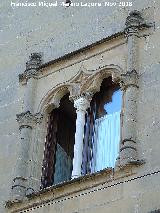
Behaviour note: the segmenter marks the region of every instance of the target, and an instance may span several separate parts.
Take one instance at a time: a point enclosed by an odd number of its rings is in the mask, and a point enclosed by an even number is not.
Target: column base
[[[27,179],[26,179],[23,177],[16,177],[15,179],[14,177],[12,188],[12,192],[11,196],[13,201],[16,202],[22,201],[26,195],[26,185]]]
[[[144,160],[140,160],[138,156],[136,145],[136,143],[135,142],[129,143],[131,141],[127,141],[127,143],[123,144],[120,150],[120,155],[118,160],[117,161],[117,166],[122,167],[132,165],[136,165],[136,166],[144,164],[145,162]]]
[[[74,175],[70,178],[73,179],[75,179],[80,177],[82,175]]]

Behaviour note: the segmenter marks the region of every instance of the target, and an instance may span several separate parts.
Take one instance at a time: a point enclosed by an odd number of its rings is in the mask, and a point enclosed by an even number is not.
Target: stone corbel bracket
[[[38,75],[40,71],[40,67],[42,64],[42,53],[32,53],[29,57],[29,61],[26,62],[26,70],[23,72],[25,73],[19,74],[19,82],[23,83],[21,84],[26,84],[29,78],[36,78]]]
[[[19,127],[20,129],[25,127],[29,128],[33,128],[36,124],[40,124],[41,123],[43,118],[42,114],[38,113],[33,115],[30,111],[25,112],[20,114],[15,115],[17,116],[17,119],[16,119],[19,124]]]

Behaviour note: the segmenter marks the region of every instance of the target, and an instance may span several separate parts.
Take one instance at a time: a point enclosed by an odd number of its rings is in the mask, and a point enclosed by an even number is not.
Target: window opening
[[[70,179],[71,179],[72,165],[74,150],[75,126],[76,120],[76,112],[73,104],[69,99],[69,94],[67,94],[61,99],[59,108],[52,111],[49,116],[48,126],[48,130],[46,139],[44,157],[42,173],[42,187],[44,188],[51,185],[66,181]]]
[[[89,108],[86,115],[85,129],[84,138],[83,161],[82,166],[82,174],[84,175],[88,173],[92,173],[101,170],[105,168],[110,167],[114,168],[119,149],[120,135],[120,116],[122,101],[122,93],[118,84],[113,83],[111,77],[103,80],[99,93],[98,91],[93,97]]]

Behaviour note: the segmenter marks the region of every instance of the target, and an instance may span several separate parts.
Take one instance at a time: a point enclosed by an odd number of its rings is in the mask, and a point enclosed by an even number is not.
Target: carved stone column
[[[12,192],[12,199],[15,201],[22,200],[26,194],[27,189],[30,188],[29,185],[28,180],[30,172],[29,171],[29,165],[32,161],[31,157],[32,157],[31,147],[32,129],[34,128],[35,124],[41,120],[41,116],[37,115],[33,115],[28,111],[24,113],[22,113],[17,115],[17,120],[19,124],[20,134],[20,140],[19,147],[18,152],[19,150],[18,157],[15,169],[15,178],[13,179]]]
[[[74,155],[73,164],[72,179],[76,178],[81,176],[81,169],[82,161],[83,143],[84,131],[85,119],[85,115],[86,111],[89,107],[90,106],[91,96],[86,94],[85,95],[74,98],[74,105],[77,110],[76,111],[77,115],[76,124],[75,143],[74,148]]]
[[[23,113],[17,115],[17,120],[19,124],[20,133],[20,137],[19,150],[18,157],[16,165],[15,173],[15,177],[13,181],[12,192],[12,199],[16,201],[17,200],[22,200],[26,194],[28,189],[31,188],[29,185],[30,185],[29,181],[30,171],[31,165],[33,161],[32,156],[32,152],[33,154],[31,139],[32,141],[32,130],[35,126],[36,123],[39,122],[41,116],[35,115],[33,115],[34,100],[35,96],[36,84],[36,80],[35,78],[39,71],[39,67],[42,63],[41,56],[39,53],[33,53],[30,57],[28,62],[26,64],[26,69],[24,73],[19,76],[19,79],[22,84],[25,85],[24,104]],[[33,188],[33,184],[32,184],[32,188]]]
[[[123,91],[122,122],[122,130],[120,150],[120,164],[121,166],[131,164],[140,164],[143,162],[138,159],[137,144],[136,127],[137,117],[137,107],[138,85],[138,50],[139,28],[142,23],[143,23],[143,19],[138,11],[132,11],[127,18],[126,23],[126,30],[125,30],[127,38],[128,44],[128,55],[127,68],[128,70],[126,74],[122,74],[121,77],[121,87]]]
[[[137,116],[137,103],[138,83],[138,76],[135,70],[122,75],[121,82],[121,88],[123,91],[123,98],[122,119],[122,138],[120,150],[120,163],[121,165],[132,164],[136,164],[140,161],[138,161],[137,144],[136,128]]]

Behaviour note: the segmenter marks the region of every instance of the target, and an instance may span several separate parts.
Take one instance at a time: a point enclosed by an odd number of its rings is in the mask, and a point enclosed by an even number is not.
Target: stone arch
[[[41,113],[41,114],[45,114],[51,111],[52,109],[57,108],[59,107],[60,101],[63,96],[68,93],[70,93],[70,85],[68,84],[61,84],[63,85],[59,85],[53,88],[47,92],[41,100],[37,111]]]
[[[91,93],[93,94],[99,91],[100,89],[101,84],[104,78],[111,76],[113,81],[116,82],[120,82],[121,80],[121,74],[125,72],[123,70],[120,66],[112,64],[111,65],[107,65],[95,70],[90,71],[82,67],[80,70],[73,78],[66,82],[55,86],[46,93],[41,100],[38,107],[37,112],[43,114],[47,113],[54,108],[58,108],[61,99],[65,94],[69,92],[70,94],[71,100],[73,96],[82,95],[85,93]]]
[[[110,66],[106,66],[101,68],[97,70],[84,81],[82,85],[80,91],[81,89],[80,93],[82,94],[86,92],[88,92],[94,94],[99,91],[100,91],[100,87],[102,82],[105,78],[112,77],[112,81],[116,83],[120,83],[121,79],[121,75],[123,72],[123,71],[119,66],[111,65]]]

